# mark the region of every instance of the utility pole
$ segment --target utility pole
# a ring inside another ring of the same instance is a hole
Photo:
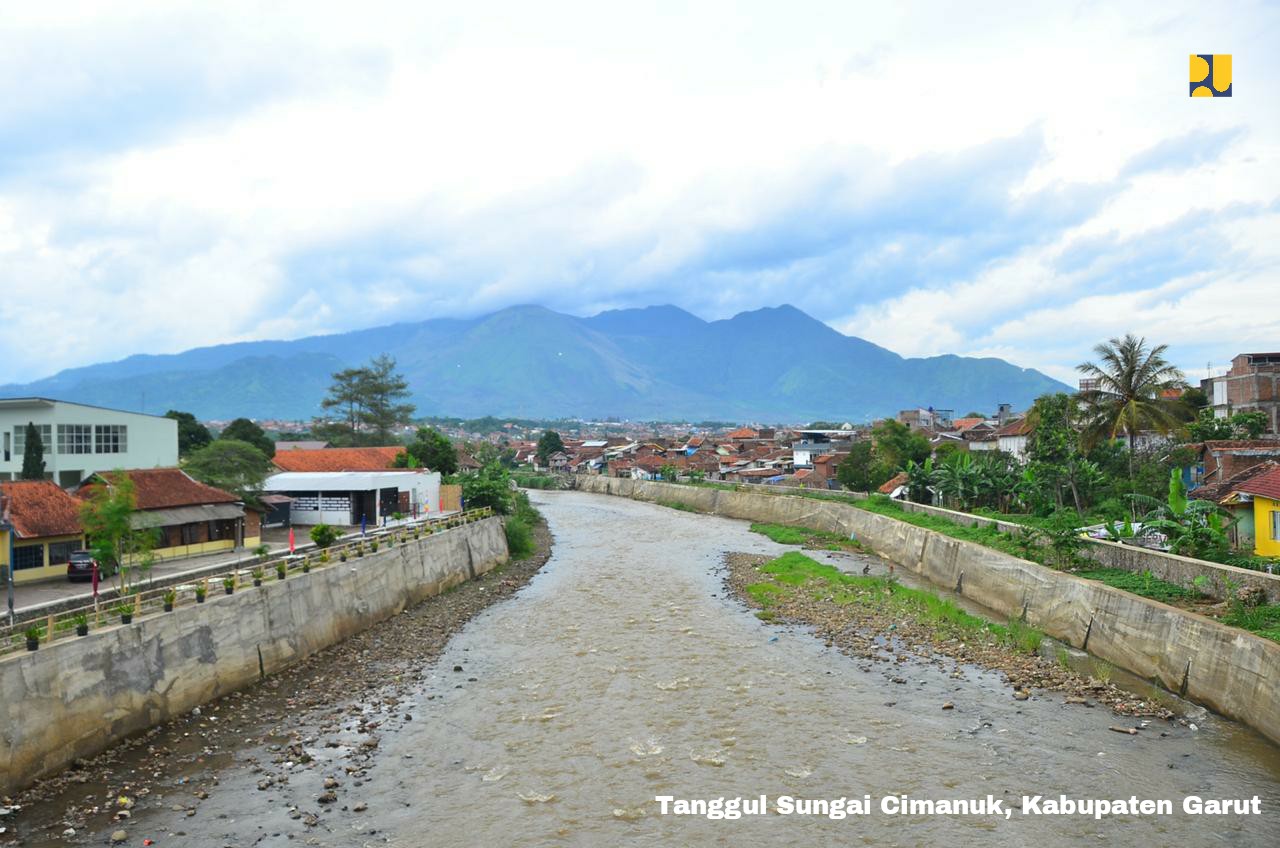
[[[8,618],[10,626],[14,625],[15,613],[14,577],[13,573],[14,559],[14,550],[13,539],[15,528],[10,520],[7,505],[3,498],[0,498],[0,531],[4,532],[7,544],[6,577]]]

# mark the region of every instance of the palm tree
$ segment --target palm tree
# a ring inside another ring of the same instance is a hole
[[[1145,339],[1128,333],[1122,338],[1114,338],[1093,348],[1101,363],[1086,362],[1076,368],[1094,382],[1095,387],[1080,392],[1080,400],[1084,403],[1087,422],[1085,430],[1086,441],[1091,446],[1104,437],[1113,439],[1124,433],[1128,438],[1131,473],[1136,434],[1144,428],[1165,434],[1179,426],[1176,400],[1164,397],[1165,390],[1186,387],[1183,373],[1164,357],[1168,345],[1159,345],[1149,349]]]

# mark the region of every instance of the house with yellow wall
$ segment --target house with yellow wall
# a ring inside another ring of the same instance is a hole
[[[11,554],[14,582],[21,583],[65,576],[71,553],[85,548],[85,539],[80,520],[80,501],[49,480],[0,482],[0,566],[7,577]]]
[[[1254,551],[1258,556],[1280,557],[1280,468],[1274,468],[1234,486],[1234,495],[1242,501],[1252,503],[1254,540]]]

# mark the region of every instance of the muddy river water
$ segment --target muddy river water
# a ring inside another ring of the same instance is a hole
[[[1134,738],[1107,730],[1117,720],[1105,710],[1066,705],[1052,693],[1017,702],[995,674],[971,670],[962,681],[933,666],[912,663],[887,668],[846,657],[800,630],[764,623],[724,594],[718,571],[725,552],[777,553],[785,549],[748,530],[748,524],[576,491],[533,494],[555,534],[554,554],[544,570],[515,598],[487,609],[451,641],[443,657],[412,693],[413,721],[382,736],[377,763],[360,789],[368,811],[310,831],[288,819],[230,765],[218,793],[221,822],[206,831],[163,809],[137,815],[129,830],[157,834],[185,825],[190,833],[158,845],[762,845],[1081,845],[1280,845],[1280,759],[1274,746],[1237,724],[1198,711],[1189,716],[1197,729],[1160,721]],[[727,821],[661,815],[655,795],[686,799],[763,795],[822,799],[872,796],[874,812],[841,820],[771,813]],[[1016,810],[1022,796],[1170,799],[1172,816],[1030,816]],[[878,810],[880,796],[904,794],[921,799],[1002,798],[1013,816],[886,815]],[[1260,816],[1192,816],[1181,812],[1182,798],[1262,798]]]

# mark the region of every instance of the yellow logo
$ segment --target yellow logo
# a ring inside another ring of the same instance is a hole
[[[1190,97],[1232,97],[1232,54],[1190,54]]]

